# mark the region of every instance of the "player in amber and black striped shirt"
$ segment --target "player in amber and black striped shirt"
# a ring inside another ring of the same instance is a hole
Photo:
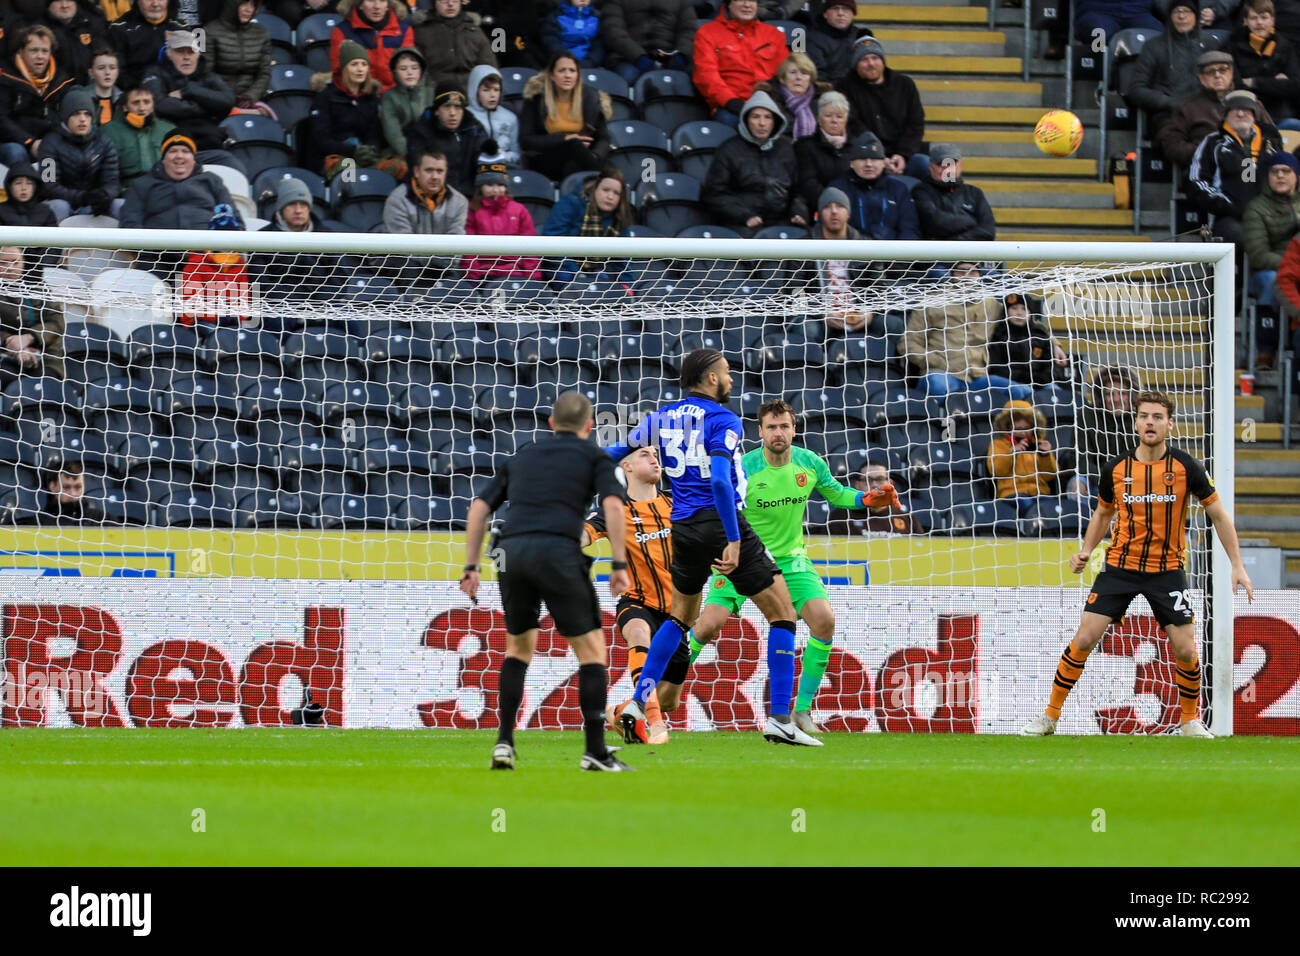
[[[1234,593],[1242,586],[1253,602],[1253,588],[1243,565],[1234,525],[1203,465],[1184,452],[1167,445],[1173,425],[1174,402],[1166,393],[1150,391],[1139,394],[1135,401],[1138,444],[1133,451],[1108,463],[1102,474],[1097,507],[1088,526],[1082,550],[1070,558],[1071,571],[1079,574],[1114,522],[1111,544],[1106,553],[1106,562],[1089,595],[1078,631],[1060,659],[1047,709],[1023,729],[1023,735],[1042,736],[1054,733],[1063,703],[1080,676],[1088,656],[1112,622],[1122,620],[1134,596],[1143,595],[1173,646],[1181,708],[1181,731],[1185,736],[1212,737],[1198,716],[1201,676],[1188,582],[1183,568],[1188,510],[1193,496],[1200,501],[1232,563],[1231,584]]]
[[[656,447],[647,446],[630,453],[620,464],[627,482],[626,510],[626,550],[632,585],[619,599],[616,610],[616,627],[628,646],[629,669],[634,688],[640,678],[652,637],[671,612],[672,593],[671,562],[672,555],[671,496],[657,488],[662,472]],[[622,720],[625,704],[607,707],[607,719],[616,729],[620,729],[626,742],[660,744],[668,741],[668,725],[662,713],[677,708],[689,663],[689,647],[684,637],[659,683],[646,702],[646,721]],[[598,511],[588,517],[582,541],[584,547],[606,535],[605,515]]]

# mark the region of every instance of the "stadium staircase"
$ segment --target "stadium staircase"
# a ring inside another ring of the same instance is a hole
[[[997,222],[999,240],[1126,241],[1147,239],[1132,232],[1132,211],[1115,208],[1115,188],[1110,182],[1098,182],[1098,110],[1092,101],[1074,103],[1087,132],[1082,147],[1074,157],[1062,159],[1042,155],[1033,142],[1033,128],[1044,111],[1064,104],[1063,65],[1035,59],[1030,83],[1022,80],[1022,56],[1024,49],[1023,10],[996,8],[996,29],[989,29],[989,3],[957,0],[878,0],[858,6],[858,21],[869,26],[884,45],[889,67],[910,74],[917,82],[927,116],[926,141],[958,143],[964,155],[964,178],[985,190]],[[1030,49],[1039,49],[1040,37],[1033,35]]]

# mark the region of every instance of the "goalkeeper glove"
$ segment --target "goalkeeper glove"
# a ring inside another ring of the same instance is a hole
[[[863,492],[862,507],[867,508],[876,508],[888,505],[902,507],[902,503],[893,484],[887,482],[876,488]]]

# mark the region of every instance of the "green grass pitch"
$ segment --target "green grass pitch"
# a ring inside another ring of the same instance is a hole
[[[637,774],[579,773],[580,734],[532,731],[518,734],[520,767],[512,773],[486,770],[493,733],[293,730],[227,731],[0,731],[0,857],[9,865],[368,865],[626,864],[635,858],[649,864],[1017,865],[1297,865],[1300,855],[1300,739],[1248,738],[1205,740],[1136,737],[1023,739],[992,736],[828,735],[822,750],[772,746],[755,733],[676,733],[667,747],[630,747],[623,753]],[[205,831],[195,833],[196,809],[202,809]]]

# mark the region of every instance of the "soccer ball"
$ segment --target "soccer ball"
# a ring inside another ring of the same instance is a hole
[[[1064,157],[1071,155],[1079,148],[1083,138],[1083,126],[1078,117],[1071,112],[1063,110],[1051,110],[1040,118],[1034,130],[1034,141],[1042,152],[1051,156]]]

